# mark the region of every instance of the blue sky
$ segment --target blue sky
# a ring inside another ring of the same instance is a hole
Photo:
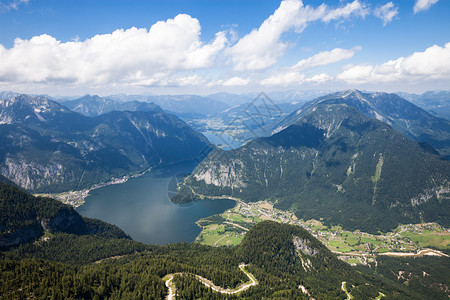
[[[450,0],[428,0],[374,1],[354,0],[346,1],[286,0],[282,1],[232,0],[197,1],[175,0],[136,1],[100,0],[91,1],[77,0],[0,0],[0,90],[66,95],[92,93],[104,95],[118,93],[185,93],[206,94],[219,91],[236,92],[306,89],[338,90],[352,88],[382,91],[403,91],[420,93],[429,90],[450,88]]]

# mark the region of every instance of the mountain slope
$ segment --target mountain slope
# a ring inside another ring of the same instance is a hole
[[[241,243],[235,250],[239,258],[243,261],[250,264],[249,270],[261,282],[261,288],[266,285],[266,294],[269,286],[272,291],[271,297],[286,299],[345,299],[346,294],[341,287],[345,281],[349,293],[357,299],[374,299],[381,292],[389,296],[401,294],[403,299],[421,297],[410,290],[396,286],[391,282],[382,282],[380,277],[364,277],[349,265],[341,261],[322,244],[308,232],[301,227],[268,221],[264,221],[253,226],[248,232]],[[253,296],[259,299],[264,298],[264,294],[259,290],[259,286],[255,286]],[[277,282],[277,288],[272,288],[273,282]]]
[[[57,200],[41,197],[35,197],[15,187],[0,182],[0,248],[4,248],[21,244],[38,239],[44,235],[44,232],[55,233],[61,232],[72,234],[95,234],[103,231],[102,235],[109,235],[116,238],[122,238],[131,239],[125,233],[116,227],[102,222],[81,217],[71,206],[63,204]]]
[[[22,187],[37,192],[58,192],[89,187],[96,183],[132,173],[141,172],[153,166],[189,159],[200,159],[201,154],[209,152],[209,143],[204,136],[196,132],[175,116],[160,111],[114,112],[92,118],[71,111],[59,104],[45,98],[22,95],[0,102],[0,115],[4,123],[0,126],[0,173]]]
[[[282,209],[294,209],[298,217],[306,219],[321,218],[328,224],[340,224],[347,228],[375,232],[379,230],[385,231],[394,228],[400,223],[427,221],[438,221],[445,226],[449,225],[450,162],[437,155],[430,149],[413,142],[382,122],[368,118],[349,105],[319,103],[294,124],[269,137],[257,139],[238,149],[230,151],[214,150],[186,179],[174,201],[185,201],[196,197],[193,192],[205,195],[230,195],[249,202],[267,199],[275,202],[275,206]]]
[[[357,90],[350,90],[331,94],[319,98],[307,104],[287,117],[274,128],[274,133],[294,123],[305,114],[309,112],[319,103],[330,104],[346,104],[355,108],[365,115],[371,118],[377,119],[388,124],[409,138],[419,142],[426,142],[441,153],[444,157],[450,157],[450,121],[433,116],[427,112],[395,94],[379,93],[364,93]]]

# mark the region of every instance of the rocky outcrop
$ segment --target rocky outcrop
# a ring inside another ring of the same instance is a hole
[[[209,164],[205,163],[202,169],[198,170],[194,175],[194,178],[198,181],[204,180],[206,184],[211,184],[220,187],[241,188],[247,186],[242,180],[242,175],[239,170],[242,169],[243,165],[242,161],[237,160],[233,160],[230,164]]]
[[[311,256],[315,255],[319,253],[319,251],[309,246],[310,242],[309,240],[300,238],[294,235],[292,241],[294,245],[296,250],[299,250],[304,254]]]

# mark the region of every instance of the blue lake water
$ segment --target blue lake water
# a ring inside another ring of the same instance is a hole
[[[192,171],[195,166],[195,162],[184,162],[154,169],[140,177],[131,179],[124,183],[108,186],[92,191],[83,205],[76,209],[81,215],[92,218],[96,218],[118,226],[135,240],[150,244],[163,244],[181,242],[192,242],[200,232],[200,228],[194,223],[201,218],[224,212],[236,204],[231,200],[204,200],[188,204],[178,205],[171,202],[168,195],[176,190],[176,183]]]

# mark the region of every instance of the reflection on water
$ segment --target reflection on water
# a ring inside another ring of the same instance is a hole
[[[173,204],[169,199],[168,193],[173,194],[176,190],[176,185],[183,177],[191,172],[195,166],[195,162],[184,162],[160,168],[154,169],[141,177],[131,179],[122,184],[108,186],[92,191],[86,199],[85,204],[76,209],[80,214],[87,217],[96,218],[118,226],[131,236],[135,240],[146,243],[157,244],[173,243],[182,241],[193,242],[201,229],[194,223],[201,218],[222,212],[234,206],[234,200],[204,200],[182,205]]]

